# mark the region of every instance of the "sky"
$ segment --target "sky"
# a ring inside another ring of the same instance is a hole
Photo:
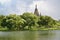
[[[15,14],[20,15],[24,13],[25,12],[30,12],[34,13],[35,7],[36,3],[37,5],[37,7],[40,14],[41,12],[41,15],[47,15],[52,17],[53,18],[58,20],[59,18],[60,20],[60,0],[0,0],[0,15],[4,15]]]

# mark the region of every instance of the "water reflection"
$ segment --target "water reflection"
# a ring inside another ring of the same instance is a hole
[[[0,40],[59,40],[60,38],[58,37],[60,37],[59,33],[60,35],[60,31],[17,31],[13,32],[0,32]]]

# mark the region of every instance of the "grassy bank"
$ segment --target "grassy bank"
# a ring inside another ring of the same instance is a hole
[[[59,28],[34,28],[32,29],[28,29],[30,30],[25,29],[23,30],[22,31],[27,31],[31,31],[29,30],[34,31],[45,30],[60,30]],[[0,31],[17,31],[17,30],[8,30],[7,28],[0,28]],[[18,31],[20,31],[22,30],[19,30]]]

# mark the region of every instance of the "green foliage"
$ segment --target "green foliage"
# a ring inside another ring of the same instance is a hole
[[[32,13],[27,13],[29,12],[25,13],[21,16],[25,21],[26,19],[26,26],[28,26],[28,29],[31,29],[33,25],[34,26],[38,27],[36,25],[38,21],[38,17]]]
[[[52,26],[56,24],[56,20],[53,20],[51,17],[47,16],[40,16],[38,23],[38,24],[41,26],[39,27],[44,26],[48,28],[49,27],[54,27]]]
[[[3,19],[5,16],[1,15],[0,16],[0,26],[1,28],[1,23]]]
[[[2,27],[6,27],[10,30],[15,26],[13,26],[15,23],[14,19],[15,21],[15,16],[14,15],[11,15],[4,17],[1,24]]]
[[[60,25],[60,22],[55,20],[52,18],[48,16],[37,16],[32,13],[25,12],[27,13],[23,13],[23,15],[19,15],[13,14],[14,15],[11,14],[7,16],[5,16],[1,15],[0,18],[0,26],[4,29],[5,28],[6,29],[7,28],[9,30],[40,30],[53,29],[59,28],[60,27],[56,27]]]

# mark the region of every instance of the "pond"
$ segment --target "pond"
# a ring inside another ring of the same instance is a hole
[[[60,40],[60,31],[59,30],[55,30],[53,31],[9,31],[11,32],[7,31],[9,32],[4,32],[0,31],[0,40]]]

